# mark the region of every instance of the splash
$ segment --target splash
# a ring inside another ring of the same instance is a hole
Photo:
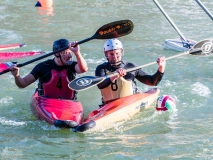
[[[25,122],[18,122],[10,120],[6,120],[5,118],[0,118],[0,123],[4,125],[15,126],[20,126],[25,124]]]
[[[199,82],[195,82],[197,83],[192,84],[192,92],[193,94],[197,94],[204,97],[208,97],[211,93],[211,92],[208,87],[205,86]]]
[[[11,104],[13,99],[12,97],[5,97],[0,99],[0,104]]]

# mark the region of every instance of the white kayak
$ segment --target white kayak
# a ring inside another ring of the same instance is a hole
[[[166,39],[164,42],[164,48],[166,49],[170,49],[172,50],[184,52],[189,50],[196,42],[196,41],[189,39],[188,38],[186,43],[185,41],[180,39],[181,38],[177,38],[175,39]]]

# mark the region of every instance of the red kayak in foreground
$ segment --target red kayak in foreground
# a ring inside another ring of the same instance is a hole
[[[17,58],[21,58],[29,56],[32,56],[44,53],[45,52],[35,51],[23,51],[21,52],[0,52],[0,60],[10,59]]]
[[[84,132],[88,130],[98,130],[107,129],[113,127],[113,124],[117,122],[126,120],[143,110],[149,107],[154,107],[153,103],[155,102],[160,92],[156,87],[152,89],[147,91],[148,92],[139,93],[129,96],[118,99],[106,104],[99,108],[93,111],[83,120],[83,108],[80,102],[76,101],[60,99],[54,99],[41,96],[38,96],[37,91],[33,96],[31,102],[31,107],[32,111],[36,116],[39,120],[44,120],[50,124],[54,124],[57,127],[73,128],[77,132]]]
[[[1,50],[12,49],[19,48],[25,46],[25,44],[21,44],[20,43],[16,44],[10,44],[0,45],[0,52]]]
[[[59,99],[49,98],[42,96],[38,96],[38,92],[36,92],[33,96],[30,105],[31,105],[31,109],[35,116],[40,120],[44,120],[50,124],[55,124],[53,123],[57,120],[60,120],[60,124],[57,125],[57,127],[73,128],[82,123],[83,117],[83,108],[80,102],[71,100],[63,99]]]

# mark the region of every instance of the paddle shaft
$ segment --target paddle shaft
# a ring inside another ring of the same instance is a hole
[[[73,90],[80,91],[91,88],[92,87],[99,84],[106,79],[114,76],[116,76],[120,73],[115,72],[111,74],[103,77],[87,77],[89,76],[78,78],[70,82],[68,86],[69,86],[69,88]],[[153,62],[143,65],[128,69],[126,69],[126,72],[129,72],[137,70],[141,68],[149,66],[158,63],[156,62]],[[169,57],[164,60],[168,60],[171,59],[182,56],[186,54],[188,54],[188,52],[185,52],[183,53]],[[81,85],[77,84],[81,81],[82,81],[83,85]],[[91,82],[93,83],[84,84],[84,82]]]
[[[156,62],[150,62],[150,63],[138,66],[133,68],[127,69],[126,68],[126,72],[129,72],[137,70],[141,68],[142,68],[156,64],[158,63]],[[176,58],[190,53],[186,52],[182,52],[184,53],[181,53],[177,55],[171,56],[167,58],[164,59],[167,60],[168,60]],[[105,78],[109,77],[108,78],[112,77],[116,75],[118,75],[118,74],[116,71],[115,73],[108,75],[110,76],[105,77]]]
[[[81,91],[92,87],[99,84],[100,83],[106,79],[115,76],[116,76],[120,73],[115,72],[112,74],[101,77],[97,77],[89,76],[82,77],[75,79],[68,84],[69,88],[77,91]],[[202,48],[197,48],[195,49],[190,49],[189,51],[185,52],[172,56],[164,59],[167,60],[168,60],[176,58],[187,54],[194,54],[202,51]],[[158,63],[156,62],[152,62],[147,64],[145,64],[137,67],[129,68],[131,69],[126,69],[126,72],[129,72],[137,70],[141,68],[149,66]]]
[[[52,55],[59,52],[63,51],[69,48],[70,47],[66,47],[59,50],[55,51],[52,52],[39,57],[31,60],[24,63],[17,64],[17,67],[22,67],[29,64],[42,59]],[[10,71],[10,69],[6,69],[8,70],[5,70],[1,72],[0,71],[0,75],[1,75]]]
[[[186,52],[181,53],[173,56],[171,56],[167,58],[164,59],[167,60],[168,60],[176,58],[187,54],[193,54],[201,51],[201,48],[197,48],[197,49],[190,50]],[[150,63],[142,65],[132,68],[126,70],[126,72],[129,72],[137,70],[141,68],[142,68],[152,65],[156,64],[158,62],[150,62]],[[112,74],[107,77],[112,77],[118,74],[117,72],[116,72]],[[106,76],[105,78],[107,78]]]
[[[29,64],[42,59],[50,56],[57,53],[65,50],[69,48],[70,47],[66,47],[59,50],[55,51],[54,51],[50,53],[44,55],[34,59],[21,64],[18,64],[17,67],[22,67]],[[74,47],[80,44],[82,44],[91,40],[95,38],[94,37],[93,35],[92,37],[85,39],[76,43],[76,45]]]
[[[134,26],[132,22],[133,21],[127,20],[119,20],[121,21],[117,21],[106,24],[97,30],[95,34],[89,38],[87,38],[81,41],[77,42],[77,43],[74,47],[78,45],[94,39],[105,39],[116,38],[127,35],[128,34],[132,32]],[[29,64],[47,57],[57,53],[65,50],[69,48],[70,47],[66,47],[59,50],[49,53],[34,59],[21,64],[17,64],[17,67],[22,67]],[[9,66],[8,69],[3,70],[5,71],[0,72],[0,76],[1,75],[10,71]]]
[[[17,67],[22,67],[29,64],[42,59],[50,56],[57,53],[65,50],[69,48],[70,47],[66,47],[59,50],[55,51],[54,51],[50,53],[44,55],[34,59],[21,64],[18,64]],[[76,43],[76,45],[74,47],[80,44],[82,44],[91,40],[95,38],[94,37],[93,35],[92,37],[85,39]]]
[[[176,26],[167,14],[158,2],[157,0],[153,0],[154,2],[160,10],[164,15],[169,22],[172,26],[177,32],[182,39],[187,43],[187,40],[184,36]]]
[[[24,66],[32,63],[45,58],[57,53],[65,50],[69,48],[70,47],[66,47],[61,49],[60,50],[54,51],[50,53],[44,55],[31,60],[24,63],[17,64],[17,67],[23,67]],[[78,45],[86,42],[92,40],[94,36],[91,37],[86,39],[78,42],[77,43],[76,45]],[[0,75],[1,75],[10,71],[10,69],[6,70],[5,70],[0,73]]]
[[[204,5],[201,1],[197,0],[195,0],[198,4],[206,13],[213,21],[213,16],[210,12]]]

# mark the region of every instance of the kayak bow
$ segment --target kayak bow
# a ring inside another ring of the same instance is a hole
[[[16,44],[10,44],[0,45],[0,52],[1,50],[12,49],[19,48],[25,46],[25,44],[21,44],[20,43]]]
[[[29,56],[32,56],[44,53],[45,52],[35,51],[22,51],[20,52],[0,52],[0,60],[10,59],[15,58],[21,58]]]

